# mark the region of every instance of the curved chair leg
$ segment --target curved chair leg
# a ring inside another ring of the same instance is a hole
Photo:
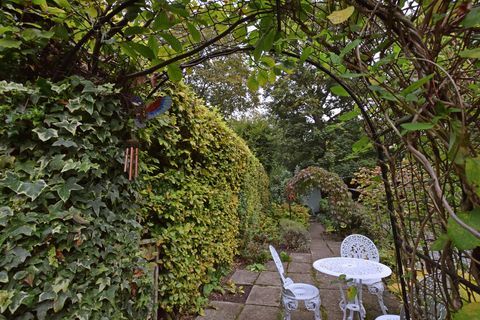
[[[282,299],[283,304],[284,308],[285,315],[284,316],[284,320],[290,320],[291,318],[291,311],[293,311],[297,309],[298,307],[298,301],[294,299],[292,299],[286,296],[283,296]]]
[[[307,301],[306,299],[305,304],[306,310],[313,311],[315,316],[315,320],[321,320],[320,309],[321,301],[319,296]]]
[[[384,287],[383,283],[379,282],[381,283],[376,283],[367,287],[370,293],[376,295],[378,300],[379,305],[383,314],[387,314],[388,309],[387,308],[384,303],[383,296],[384,291]]]

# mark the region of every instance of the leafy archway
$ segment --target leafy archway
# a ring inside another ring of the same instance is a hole
[[[353,226],[358,225],[360,221],[359,211],[356,204],[352,199],[347,187],[340,177],[336,174],[319,167],[308,167],[295,174],[293,178],[289,180],[285,188],[286,198],[290,201],[298,201],[303,196],[307,195],[312,189],[317,188],[321,191],[322,197],[328,200],[328,214],[333,223],[339,228],[343,227],[351,230]]]

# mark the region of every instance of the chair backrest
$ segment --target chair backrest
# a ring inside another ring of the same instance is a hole
[[[359,258],[379,262],[379,252],[372,240],[365,236],[357,234],[353,234],[348,236],[342,241],[341,248],[341,256],[344,257]]]
[[[441,275],[437,273],[428,275],[423,279],[421,281],[420,279],[418,296],[416,297],[415,302],[423,315],[424,319],[433,320],[442,320],[446,319],[447,315],[447,309],[442,299],[444,292],[444,288],[440,283]]]
[[[282,262],[277,252],[273,246],[271,245],[269,245],[269,249],[272,256],[274,262],[279,273],[283,284],[285,285],[285,273]]]

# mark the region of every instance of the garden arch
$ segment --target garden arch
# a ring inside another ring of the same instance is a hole
[[[450,310],[460,310],[463,301],[471,300],[471,292],[480,293],[478,260],[479,252],[480,163],[476,139],[479,135],[478,85],[474,83],[478,74],[478,41],[473,37],[479,26],[479,10],[469,2],[427,1],[388,1],[362,0],[339,2],[263,0],[228,2],[206,1],[199,3],[184,1],[154,1],[127,0],[100,3],[90,7],[63,1],[38,1],[33,4],[3,1],[1,19],[8,25],[1,43],[2,54],[9,59],[0,66],[2,79],[35,80],[39,77],[61,79],[70,74],[81,74],[101,82],[113,82],[126,93],[139,92],[149,98],[160,88],[164,79],[179,80],[183,70],[210,58],[241,51],[251,52],[257,67],[250,81],[253,87],[265,82],[271,72],[286,69],[294,61],[308,62],[337,81],[342,89],[338,94],[351,96],[358,105],[366,124],[366,133],[376,150],[382,173],[392,229],[395,234],[399,275],[404,271],[412,272],[420,265],[421,269],[441,270],[444,275],[438,284],[446,290],[449,284],[455,289],[446,302]],[[405,301],[412,307],[419,280],[400,277]],[[278,64],[269,56],[270,51],[289,58],[285,64]],[[144,84],[149,74],[153,89],[148,93],[138,84]],[[442,254],[437,260],[431,249],[433,244]],[[468,298],[462,297],[459,286],[468,291]]]

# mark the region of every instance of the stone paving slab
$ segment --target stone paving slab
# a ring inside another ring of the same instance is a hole
[[[277,320],[281,319],[280,313],[280,309],[275,307],[264,306],[252,305],[245,305],[245,306],[237,320]],[[222,320],[234,320],[232,319],[228,319],[226,318]]]
[[[279,273],[276,271],[263,271],[265,272],[261,272],[259,276],[255,282],[255,285],[279,286],[281,286],[281,279]]]
[[[325,231],[325,230],[324,226],[319,223],[311,223],[310,226],[310,230],[309,230],[312,240],[315,239],[322,239],[323,235],[322,235]],[[312,242],[313,244],[313,241]]]
[[[331,276],[315,271],[315,278],[317,286],[320,289],[330,289],[339,290],[339,284],[334,282],[334,281],[338,280],[338,278],[333,276]]]
[[[292,262],[309,263],[313,262],[312,261],[312,257],[310,253],[291,253],[290,256],[292,258]]]
[[[309,273],[311,272],[312,264],[310,263],[291,262],[290,262],[288,266],[288,273]]]
[[[278,272],[275,264],[273,261],[274,260],[272,260],[268,261],[265,265],[265,266],[267,269],[267,271],[274,271]],[[287,267],[288,263],[284,262],[285,263],[282,263],[285,271],[286,269],[287,271]]]
[[[303,273],[288,273],[288,275],[287,276],[291,278],[294,282],[310,284],[316,286],[315,280],[313,278],[310,272],[309,274]]]
[[[217,301],[213,301],[209,304],[215,308],[209,308],[205,309],[205,315],[197,317],[196,320],[235,320],[242,310],[244,306],[243,304],[229,302]]]
[[[277,307],[280,305],[281,289],[280,287],[268,286],[259,286],[255,285],[252,289],[246,302],[247,305],[252,305],[272,306]]]
[[[235,284],[240,285],[252,285],[258,277],[260,273],[254,272],[252,272],[245,270],[240,269],[235,271],[235,273],[231,276],[230,280],[232,280]]]

